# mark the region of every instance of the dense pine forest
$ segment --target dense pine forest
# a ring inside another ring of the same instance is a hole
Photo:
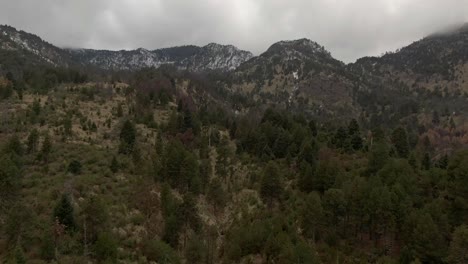
[[[438,76],[416,81],[412,88],[401,75],[388,77],[364,70],[368,62],[347,66],[336,62],[320,48],[313,46],[314,52],[306,64],[282,62],[277,52],[287,44],[281,43],[257,58],[248,61],[232,74],[218,71],[194,72],[171,66],[133,70],[100,70],[90,67],[67,67],[38,64],[9,51],[1,52],[0,106],[0,262],[5,263],[459,263],[468,263],[468,157],[465,119],[467,94],[462,79],[458,90],[419,86],[419,82],[432,85]],[[327,87],[337,87],[336,104],[328,103],[335,98]],[[297,87],[290,93],[277,91],[290,86]],[[319,102],[318,91],[308,87],[319,87],[324,97]],[[437,82],[441,87],[454,80],[444,79]],[[382,58],[396,60],[396,55],[390,53]],[[296,45],[311,45],[301,39]]]

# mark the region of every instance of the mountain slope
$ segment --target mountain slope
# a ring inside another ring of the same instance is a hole
[[[232,90],[244,94],[252,95],[255,100],[261,100],[291,108],[295,108],[301,111],[310,112],[320,115],[333,116],[341,118],[356,113],[356,108],[352,106],[352,92],[353,82],[345,71],[345,64],[332,57],[330,53],[317,43],[307,39],[301,39],[290,41],[282,41],[274,44],[264,53],[242,64],[233,74],[230,85]]]
[[[164,64],[171,64],[182,70],[187,70],[197,72],[212,70],[230,71],[235,69],[242,63],[253,57],[252,53],[241,50],[231,45],[223,45],[212,43],[203,47],[193,46],[185,46],[160,49],[151,51],[144,49],[114,51],[104,50],[80,49],[62,49],[44,41],[40,37],[23,31],[19,31],[10,26],[0,26],[0,53],[6,54],[10,57],[21,58],[25,59],[26,63],[43,64],[66,67],[73,65],[82,67],[93,66],[107,70],[135,70],[147,67],[158,67]],[[5,64],[2,68],[9,68]]]
[[[468,51],[466,48],[468,41],[468,23],[451,31],[433,34],[397,51],[394,53],[388,53],[381,57],[366,57],[358,60],[352,67],[356,71],[365,71],[373,75],[402,82],[412,88],[418,89],[421,88],[433,91],[438,90],[445,90],[444,93],[453,93],[468,92],[468,55]]]
[[[74,60],[86,65],[93,65],[105,69],[130,70],[138,69],[146,67],[158,67],[164,64],[171,64],[182,70],[196,71],[197,72],[207,70],[221,70],[226,71],[235,69],[243,62],[254,56],[250,52],[237,49],[236,47],[229,45],[221,45],[212,43],[203,47],[193,46],[185,46],[161,49],[150,51],[145,49],[113,51],[84,49],[74,50],[69,50]]]
[[[12,27],[8,26],[0,25],[0,75],[4,75],[10,72],[21,79],[25,71],[36,70],[46,68],[43,66],[52,67],[70,67],[74,64],[67,52],[43,40],[37,36],[23,31],[19,31]]]

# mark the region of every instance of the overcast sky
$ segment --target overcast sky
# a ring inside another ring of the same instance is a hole
[[[188,44],[203,45],[213,42],[224,44],[231,44],[258,54],[264,51],[276,41],[303,38],[309,38],[324,46],[337,58],[349,63],[360,57],[370,55],[379,55],[383,52],[397,49],[433,32],[458,23],[468,22],[468,0],[0,0],[0,24],[7,24],[38,35],[47,41],[62,47],[80,47],[100,49],[131,49],[141,47],[152,49]]]

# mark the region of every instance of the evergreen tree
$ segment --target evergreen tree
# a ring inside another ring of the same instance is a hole
[[[351,136],[351,147],[355,150],[359,150],[363,148],[363,141],[360,134],[358,133]]]
[[[41,110],[41,106],[40,101],[36,100],[35,99],[32,106],[32,110],[33,112],[36,116],[40,114]]]
[[[425,170],[429,170],[431,167],[431,159],[429,153],[426,152],[423,157],[422,161],[421,162],[421,167]]]
[[[278,166],[273,162],[269,162],[266,167],[264,171],[261,183],[261,189],[260,191],[261,195],[265,200],[270,201],[274,199],[278,199],[282,193],[282,188],[281,177]]]
[[[464,225],[457,227],[454,231],[452,235],[452,240],[450,244],[449,254],[448,259],[451,263],[455,264],[459,264],[468,263],[468,227],[467,225]]]
[[[188,263],[195,263],[193,264],[202,263],[207,263],[203,261],[206,259],[207,255],[207,248],[205,243],[203,239],[197,235],[193,235],[189,240],[186,248],[185,255]]]
[[[226,193],[219,179],[217,178],[213,178],[215,179],[212,179],[208,187],[207,196],[208,200],[212,202],[215,211],[224,207],[226,203],[227,197],[226,198]]]
[[[228,172],[229,162],[230,151],[229,146],[227,140],[223,140],[223,141],[217,148],[217,154],[216,163],[215,167],[217,175],[223,178],[227,176]]]
[[[46,162],[48,162],[50,153],[51,153],[52,149],[52,142],[50,137],[49,134],[46,134],[46,135],[43,142],[42,147],[40,154],[41,159]]]
[[[318,133],[317,127],[315,122],[316,121],[313,120],[309,121],[308,125],[311,132],[314,137],[316,137]]]
[[[94,246],[94,252],[97,259],[102,261],[106,260],[115,263],[116,261],[118,251],[117,250],[117,246],[118,246],[117,242],[110,232],[103,232],[98,235],[98,238]]]
[[[314,188],[314,183],[316,183],[315,175],[316,177],[315,167],[305,161],[304,160],[301,164],[301,169],[299,174],[298,185],[300,190],[307,193],[311,192]]]
[[[58,219],[59,223],[65,226],[66,230],[71,231],[75,230],[76,224],[75,225],[74,215],[74,211],[73,206],[68,195],[63,194],[60,200],[56,206],[54,210],[54,218]]]
[[[453,223],[460,225],[461,224],[466,223],[466,219],[468,219],[468,151],[462,151],[453,155],[449,163],[448,169],[449,185],[450,193],[448,194],[450,198],[451,202],[451,216]]]
[[[118,172],[120,166],[118,161],[116,157],[117,156],[113,156],[112,161],[111,159],[110,169],[112,173],[114,173]]]
[[[135,144],[136,138],[136,130],[134,125],[130,120],[126,120],[123,125],[121,130],[120,137],[120,141],[119,152],[125,154],[130,154],[133,152]]]
[[[20,180],[20,171],[15,162],[11,159],[10,155],[2,155],[0,158],[0,195],[2,198],[2,200],[12,195],[14,195],[19,188]]]
[[[331,188],[324,192],[323,201],[323,205],[325,210],[325,214],[334,227],[337,228],[340,221],[345,214],[346,210],[346,200],[343,191],[340,189]]]
[[[311,238],[315,241],[317,231],[318,231],[323,223],[323,218],[324,216],[321,199],[319,193],[313,192],[307,196],[305,201],[305,205],[301,213],[301,225],[304,233],[307,237]]]
[[[186,153],[186,154],[181,165],[180,173],[181,179],[180,187],[184,189],[184,190],[188,190],[194,193],[198,194],[201,189],[200,174],[200,170],[198,161],[195,155],[191,153]]]
[[[119,116],[119,118],[123,116],[123,108],[122,104],[118,104],[117,108],[117,112],[116,114],[118,118]]]
[[[192,114],[189,109],[185,109],[183,113],[184,131],[189,129],[192,128],[193,128],[193,121]]]
[[[179,242],[179,236],[182,225],[182,222],[180,218],[176,214],[172,214],[165,218],[165,221],[163,239],[164,241],[173,247],[177,246]]]
[[[183,219],[184,223],[186,227],[190,227],[193,230],[197,231],[200,227],[201,221],[199,218],[198,212],[197,210],[195,197],[190,193],[186,193],[183,198],[183,202],[180,207],[179,212],[181,214],[180,218]]]
[[[305,161],[310,164],[314,164],[315,162],[318,150],[317,144],[314,138],[311,140],[304,143],[300,152],[298,159],[299,162]]]
[[[333,139],[333,142],[336,147],[339,148],[346,150],[348,147],[348,134],[345,129],[346,128],[340,127],[339,127],[336,132]]]
[[[402,158],[407,158],[409,154],[409,146],[407,134],[404,128],[400,127],[396,129],[395,129],[392,134],[392,141],[399,157]]]
[[[438,163],[439,168],[443,169],[447,169],[449,160],[448,161],[448,156],[446,153],[439,161],[439,165]]]
[[[15,134],[10,138],[6,144],[5,149],[4,147],[4,152],[13,154],[17,156],[21,156],[25,153],[24,152],[23,146],[18,136]]]
[[[65,136],[71,136],[72,134],[72,120],[71,116],[67,116],[63,121],[63,124]]]
[[[16,201],[9,211],[6,220],[3,225],[3,230],[6,237],[6,242],[9,247],[21,246],[22,245],[21,241],[28,238],[33,231],[34,233],[33,210],[29,206],[25,205],[20,202]]]
[[[430,215],[424,213],[422,214],[417,214],[415,221],[415,226],[412,233],[412,237],[410,245],[415,252],[415,256],[419,259],[424,263],[440,263],[442,260],[445,245],[443,237],[439,230],[437,226]]]
[[[104,232],[109,229],[108,226],[109,216],[108,211],[105,204],[103,200],[97,196],[91,196],[86,202],[83,207],[82,212],[84,224],[82,225],[86,225],[86,229],[82,230],[86,232],[86,236],[89,242],[93,242],[97,240],[98,234]]]
[[[82,169],[82,166],[80,162],[76,160],[72,160],[69,164],[67,171],[72,173],[73,174],[80,174]]]
[[[348,131],[349,135],[355,135],[360,133],[360,130],[359,125],[356,119],[353,118],[350,122],[348,126]]]
[[[38,145],[39,134],[37,130],[38,129],[33,129],[30,133],[27,139],[27,153],[33,153],[37,151]]]

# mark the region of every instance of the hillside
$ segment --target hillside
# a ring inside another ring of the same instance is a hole
[[[352,116],[356,116],[359,111],[359,106],[354,106],[352,98],[353,82],[346,73],[344,64],[333,58],[325,48],[307,38],[293,41],[283,41],[273,44],[267,51],[243,64],[233,72],[228,85],[229,89],[240,94],[246,94],[257,102],[268,103],[308,113],[315,116],[320,116],[334,119],[345,118]]]
[[[450,60],[450,65],[465,63],[460,44],[452,43],[455,39],[464,42],[465,31],[428,37],[395,53],[378,58],[364,58],[349,66],[332,57],[326,49],[312,40],[302,39],[275,43],[265,52],[255,57],[234,47],[211,44],[204,47],[187,46],[151,51],[142,49],[129,51],[62,50],[35,36],[2,26],[0,50],[9,60],[0,60],[0,263],[258,263],[405,263],[465,264],[468,227],[468,137],[466,95],[462,92],[441,93],[402,79],[403,75],[416,80],[420,75],[434,80],[444,75],[436,66],[420,65],[425,50],[434,47],[434,63]],[[444,82],[464,82],[452,76]],[[450,45],[453,55],[443,56]]]
[[[404,83],[413,89],[427,89],[433,91],[437,91],[447,94],[459,93],[458,94],[468,93],[468,87],[466,83],[468,56],[466,49],[466,44],[468,41],[468,24],[446,32],[435,33],[416,42],[393,53],[389,53],[379,58],[374,58],[370,57],[361,59],[356,62],[356,67],[362,67],[364,70],[383,77],[396,80]]]

